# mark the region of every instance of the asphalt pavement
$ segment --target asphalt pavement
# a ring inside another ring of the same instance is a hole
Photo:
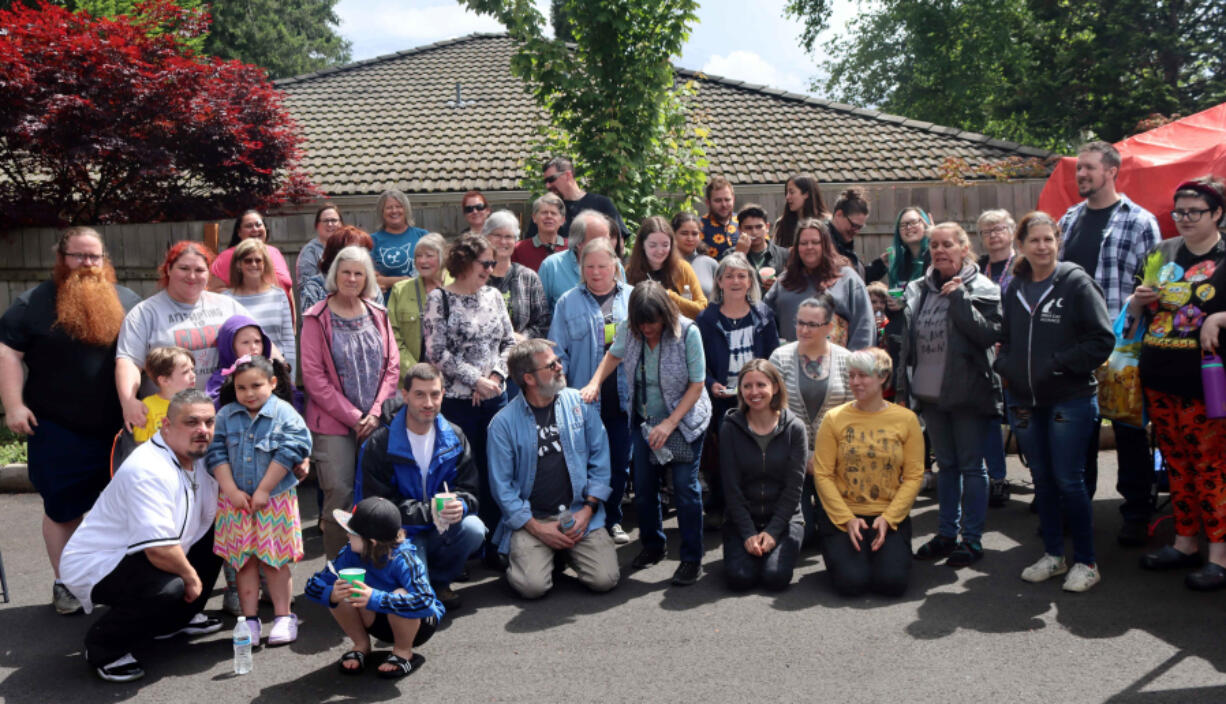
[[[1135,566],[1142,550],[1120,548],[1113,540],[1119,525],[1114,452],[1103,452],[1095,508],[1095,531],[1103,582],[1086,594],[1064,593],[1059,578],[1035,586],[1019,580],[1021,570],[1041,555],[1036,518],[1029,510],[1028,472],[1009,456],[1010,478],[1018,488],[1008,506],[989,510],[984,561],[963,570],[916,562],[909,591],[901,598],[842,598],[833,593],[820,556],[806,549],[788,591],[734,595],[723,586],[718,532],[706,532],[705,576],[693,587],[670,586],[678,545],[674,519],[667,522],[672,558],[639,573],[627,571],[638,543],[619,547],[623,581],[609,594],[591,594],[568,575],[543,599],[529,603],[514,596],[499,576],[471,562],[471,581],[455,585],[465,604],[447,617],[432,640],[417,650],[427,659],[421,670],[399,681],[339,675],[335,665],[348,643],[325,610],[300,596],[305,579],[324,564],[313,501],[302,501],[307,557],[293,569],[301,636],[294,645],[257,651],[251,675],[232,675],[231,618],[221,632],[200,638],[165,641],[136,651],[148,674],[138,683],[114,684],[98,680],[82,658],[81,639],[95,615],[58,616],[49,605],[52,575],[40,540],[41,502],[36,494],[0,494],[0,546],[12,602],[0,605],[0,700],[17,704],[53,702],[377,702],[397,700],[435,702],[801,702],[1226,702],[1226,593],[1202,594],[1184,589],[1181,574],[1147,574]],[[930,538],[936,526],[935,494],[921,494],[914,511],[915,547]],[[1160,523],[1152,547],[1170,539],[1170,520]],[[208,605],[211,612],[221,608],[220,587]]]

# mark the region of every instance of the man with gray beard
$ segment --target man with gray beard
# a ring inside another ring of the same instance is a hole
[[[566,387],[566,378],[551,341],[531,338],[512,347],[508,360],[509,373],[524,392],[496,414],[489,427],[488,448],[490,489],[503,514],[493,539],[500,554],[509,555],[508,583],[525,599],[541,598],[552,586],[555,553],[562,553],[584,584],[597,593],[612,589],[620,578],[614,543],[605,528],[604,502],[610,496],[610,456],[607,437],[596,405],[583,403],[577,390]]]

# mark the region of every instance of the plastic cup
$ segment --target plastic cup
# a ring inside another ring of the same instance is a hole
[[[770,279],[774,277],[776,273],[775,267],[763,267],[759,270],[759,274],[762,279]]]
[[[448,502],[458,500],[454,492],[441,492],[434,495],[434,510],[436,514],[441,514],[445,509]]]
[[[338,576],[348,582],[352,587],[356,587],[358,582],[364,582],[366,571],[364,568],[345,568],[338,571]]]

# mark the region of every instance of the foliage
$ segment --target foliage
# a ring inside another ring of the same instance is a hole
[[[147,221],[217,217],[251,207],[267,208],[284,201],[305,199],[318,195],[298,166],[301,136],[261,68],[231,61],[201,59],[181,39],[201,34],[207,26],[198,14],[183,11],[165,0],[149,0],[137,5],[137,16],[100,19],[54,6],[32,8],[16,5],[0,14],[0,92],[0,215],[6,226]]]
[[[825,54],[829,78],[823,87],[838,99],[1038,146],[1065,149],[1093,137],[1118,142],[1151,113],[1193,113],[1226,99],[1226,57],[1218,47],[1226,22],[1226,4],[1218,0],[1118,0],[1104,4],[1072,0],[933,0],[921,4],[907,0],[882,0],[866,6],[848,34],[822,48],[815,43],[829,21],[829,0],[789,0],[786,13],[803,21],[802,41],[814,54]]]
[[[26,6],[36,8],[42,5],[55,5],[66,9],[71,12],[83,11],[96,18],[121,16],[134,16],[139,14],[138,5],[144,10],[166,14],[161,8],[165,5],[153,5],[135,0],[43,0],[19,0]],[[206,0],[176,0],[175,5],[182,11],[181,15],[193,23],[208,21],[208,12],[204,5]],[[185,45],[198,52],[203,46],[206,35],[202,32],[189,31],[177,33]],[[154,18],[150,18],[155,20],[151,25],[150,31],[157,33],[167,32],[176,33],[175,28],[165,26]],[[0,9],[6,9],[15,4],[14,0],[0,0]],[[176,19],[163,17],[163,19]]]
[[[234,59],[264,67],[273,79],[297,75],[349,62],[351,44],[335,33],[339,20],[334,10],[337,0],[175,0],[178,7],[205,20],[212,16],[211,32],[179,37],[193,50],[226,59]],[[136,17],[150,8],[150,4],[137,0],[45,0],[40,4],[60,6],[72,12],[83,11],[97,18]],[[31,7],[40,6],[39,0],[0,0],[0,9],[21,3]]]
[[[27,459],[27,446],[25,437],[14,433],[6,427],[0,427],[0,467],[17,463],[25,463]]]
[[[335,32],[340,20],[334,10],[337,0],[212,0],[211,7],[213,22],[203,50],[211,55],[257,65],[266,69],[271,77],[280,78],[302,74],[350,61],[350,43]]]
[[[612,198],[627,221],[634,224],[647,215],[670,212],[677,207],[691,207],[705,185],[707,131],[686,105],[696,89],[693,82],[677,83],[671,63],[688,37],[698,3],[694,0],[657,0],[649,4],[633,0],[559,0],[554,5],[554,17],[563,16],[574,45],[544,36],[544,19],[530,0],[461,0],[472,10],[496,17],[520,45],[512,59],[512,72],[523,80],[550,120],[540,130],[537,148],[526,165],[528,183],[539,185],[541,156],[548,153],[569,155],[591,189]]]
[[[1010,156],[999,160],[974,164],[968,163],[965,158],[951,155],[946,157],[938,168],[942,180],[955,185],[966,186],[971,178],[980,177],[989,177],[999,181],[1005,181],[1021,178],[1045,178],[1050,171],[1045,160],[1033,157],[1025,158],[1018,156]]]

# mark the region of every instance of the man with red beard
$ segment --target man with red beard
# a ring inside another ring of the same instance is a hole
[[[43,537],[56,578],[53,588],[53,605],[60,614],[77,613],[82,607],[59,579],[59,563],[64,546],[109,480],[110,447],[123,420],[114,384],[116,341],[125,313],[141,300],[132,290],[117,285],[100,234],[88,227],[74,227],[65,231],[57,244],[53,278],[22,294],[0,319],[0,401],[4,405],[6,424],[14,432],[28,436],[29,478],[44,500]],[[23,361],[29,372],[23,386]]]

